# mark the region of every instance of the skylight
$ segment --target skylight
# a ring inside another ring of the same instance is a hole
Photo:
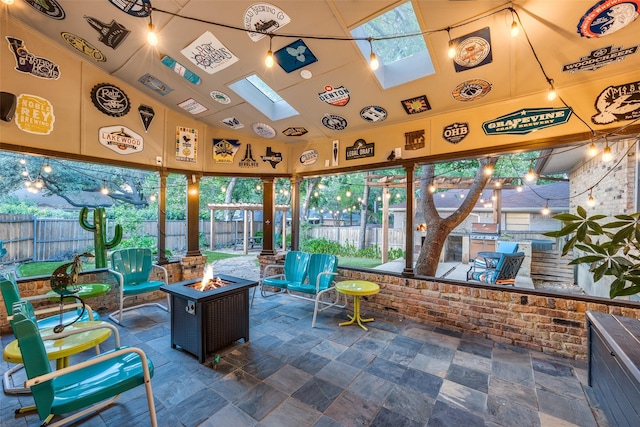
[[[274,121],[300,114],[292,107],[281,97],[265,82],[254,74],[229,85],[229,87],[267,117]]]
[[[381,64],[380,68],[374,72],[384,89],[409,82],[434,73],[435,71],[423,35],[418,36],[395,38],[387,40],[376,40],[372,42],[373,50]],[[378,38],[420,33],[421,29],[419,25],[411,1],[400,5],[352,30],[351,35],[355,38]],[[367,63],[369,61],[370,47],[368,40],[356,41]]]

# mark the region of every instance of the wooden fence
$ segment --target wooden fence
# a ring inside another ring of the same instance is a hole
[[[20,262],[68,259],[74,254],[92,249],[94,242],[92,233],[83,229],[77,219],[43,218],[38,218],[31,215],[22,215],[0,214],[0,238],[7,253],[0,264]],[[167,220],[165,232],[166,238],[165,247],[175,253],[185,252],[187,245],[186,239],[187,233],[186,221],[174,220]],[[232,246],[239,239],[243,238],[243,227],[242,222],[232,221],[227,222],[215,221],[215,237],[217,247],[225,247]],[[157,238],[158,232],[156,220],[142,221],[139,233],[136,237],[147,236]],[[209,241],[210,220],[200,220],[199,228],[204,240]],[[115,221],[107,220],[107,239],[111,238],[114,234]],[[262,223],[254,222],[254,233],[262,230]],[[123,240],[134,237],[125,230]]]

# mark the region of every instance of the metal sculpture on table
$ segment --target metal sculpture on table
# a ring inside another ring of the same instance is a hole
[[[78,321],[84,315],[85,309],[85,303],[77,294],[79,289],[76,285],[79,273],[82,269],[82,257],[94,257],[89,253],[84,253],[79,255],[75,255],[73,261],[62,265],[55,269],[51,276],[50,283],[51,289],[60,296],[60,323],[54,327],[54,333],[62,333],[66,327]],[[66,324],[63,323],[63,319],[64,299],[68,297],[75,298],[82,306],[82,310],[74,320]]]
[[[81,227],[86,230],[94,233],[95,268],[107,268],[107,249],[112,249],[118,245],[122,238],[122,228],[120,224],[116,224],[114,231],[114,236],[112,240],[108,241],[106,236],[107,232],[106,217],[105,209],[102,207],[96,207],[94,210],[94,219],[92,225],[87,221],[88,211],[88,207],[84,207],[80,210],[79,221]]]

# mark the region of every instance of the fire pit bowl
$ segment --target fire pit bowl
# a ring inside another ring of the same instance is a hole
[[[242,338],[246,343],[249,339],[249,289],[257,284],[257,282],[226,275],[217,275],[211,280],[194,279],[163,286],[160,289],[170,294],[171,304],[171,345],[173,349],[178,347],[198,357],[201,364],[205,361],[206,356]],[[199,290],[203,286],[205,290]]]

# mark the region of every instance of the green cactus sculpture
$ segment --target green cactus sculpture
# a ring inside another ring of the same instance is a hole
[[[107,241],[106,236],[106,213],[104,207],[96,207],[94,210],[94,215],[93,226],[87,221],[88,207],[83,207],[80,212],[79,221],[81,227],[86,230],[94,233],[95,261],[95,268],[107,268],[107,249],[112,249],[120,243],[122,236],[122,228],[120,224],[116,224],[114,232],[114,236],[111,241]]]

